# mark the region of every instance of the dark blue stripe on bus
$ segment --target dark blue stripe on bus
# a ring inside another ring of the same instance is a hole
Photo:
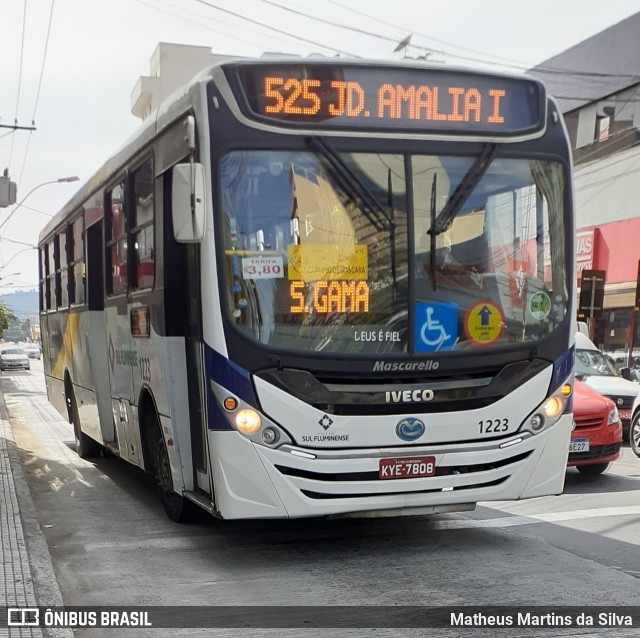
[[[257,401],[253,389],[249,372],[230,361],[205,344],[205,368],[206,378],[215,382],[246,403],[257,408]],[[219,405],[212,391],[211,385],[207,380],[208,423],[208,428],[214,430],[232,430],[226,414]]]

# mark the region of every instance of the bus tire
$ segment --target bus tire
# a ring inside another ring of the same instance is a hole
[[[629,434],[629,440],[630,446],[632,450],[636,456],[640,457],[640,411],[638,411],[633,417],[630,427]]]
[[[76,445],[76,451],[79,457],[83,459],[100,456],[102,450],[102,446],[90,437],[82,432],[80,422],[79,413],[76,400],[73,392],[70,397],[71,411],[71,420],[73,425]]]
[[[599,463],[580,466],[577,466],[578,471],[583,474],[592,476],[601,474],[609,467],[610,463],[607,462],[603,463]]]
[[[153,455],[154,459],[154,466],[157,489],[165,512],[170,520],[179,523],[187,523],[192,519],[193,509],[191,502],[187,500],[179,494],[174,491],[171,469],[168,453],[164,438],[161,433],[156,442]]]

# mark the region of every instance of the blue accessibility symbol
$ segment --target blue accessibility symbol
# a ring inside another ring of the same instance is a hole
[[[415,352],[435,352],[453,349],[458,339],[458,304],[447,302],[426,302],[415,304],[414,347]]]

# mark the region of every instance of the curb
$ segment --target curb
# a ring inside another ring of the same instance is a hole
[[[3,488],[0,503],[0,523],[5,591],[5,604],[19,606],[55,606],[60,607],[64,605],[58,581],[54,571],[48,546],[37,518],[34,504],[24,474],[3,393],[0,391],[0,484]],[[73,632],[67,628],[31,628],[9,628],[6,635],[0,627],[0,636],[42,636],[46,638],[73,638]]]

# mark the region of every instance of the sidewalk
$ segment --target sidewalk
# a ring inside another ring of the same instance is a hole
[[[23,472],[4,398],[0,392],[0,544],[2,552],[2,571],[0,575],[0,607],[63,606],[62,598],[52,564],[47,544],[36,517],[33,503]],[[0,628],[0,638],[72,638],[73,634],[70,629],[44,629],[36,627],[7,627],[3,622]]]

